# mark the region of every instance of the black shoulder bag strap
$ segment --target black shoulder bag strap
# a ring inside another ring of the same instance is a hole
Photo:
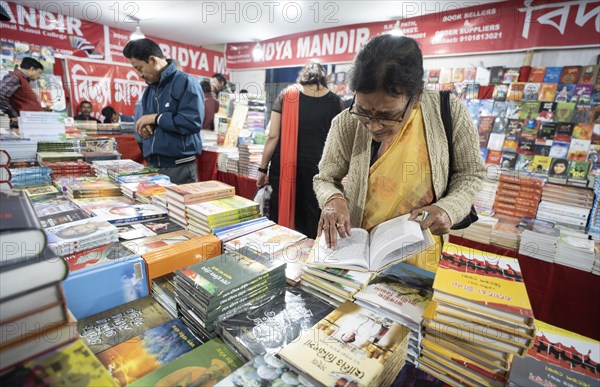
[[[446,136],[448,146],[449,166],[447,184],[444,196],[448,193],[453,173],[454,173],[454,155],[452,135],[453,128],[450,101],[450,91],[440,91],[440,106],[441,116]],[[470,213],[461,221],[453,225],[451,228],[455,230],[459,229],[463,229],[467,227],[472,223],[477,221],[478,217],[475,208],[471,205]]]

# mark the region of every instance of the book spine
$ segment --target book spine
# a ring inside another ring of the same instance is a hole
[[[139,222],[143,222],[148,220],[157,219],[164,219],[166,216],[166,214],[154,214],[152,215],[146,215],[135,217],[128,218],[124,219],[120,219],[108,220],[109,223],[114,224],[126,224]]]

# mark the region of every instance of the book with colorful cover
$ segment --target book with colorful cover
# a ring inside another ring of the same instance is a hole
[[[596,176],[600,175],[600,144],[592,144],[588,152],[587,161],[591,163],[589,174],[595,175],[597,179],[598,177]]]
[[[502,83],[507,84],[511,84],[518,81],[520,72],[520,68],[506,68],[504,74],[502,78]]]
[[[570,142],[553,141],[550,151],[549,155],[548,156],[554,159],[566,159],[568,154],[568,151],[570,146]]]
[[[592,124],[594,120],[592,117],[595,112],[590,106],[581,106],[577,105],[574,111],[573,116],[573,122],[580,123],[588,124]],[[600,109],[596,109],[599,111],[600,113]]]
[[[529,74],[527,81],[528,82],[542,83],[544,81],[544,77],[546,72],[546,67],[532,67]]]
[[[0,376],[0,382],[6,386],[117,386],[110,374],[96,358],[81,340],[73,342],[21,364],[9,372]]]
[[[515,166],[516,166],[517,156],[518,156],[516,152],[503,152],[500,167],[504,170],[514,170]]]
[[[247,311],[226,319],[218,323],[218,328],[220,335],[246,357],[251,358],[269,353],[276,354],[284,347],[297,339],[300,334],[312,327],[332,311],[332,307],[302,289],[290,287],[282,291],[270,301],[262,305],[254,306]]]
[[[490,68],[489,79],[489,83],[496,84],[502,83],[503,78],[505,73],[505,68],[502,66],[494,66]]]
[[[587,65],[589,66],[584,66],[582,69],[581,76],[578,83],[581,84],[588,84],[592,85],[597,82],[600,65]]]
[[[520,119],[520,117],[522,109],[523,102],[521,101],[510,101],[507,109],[506,118],[513,119]]]
[[[493,91],[492,98],[496,101],[506,101],[508,94],[509,90],[509,86],[505,84],[496,84]]]
[[[273,225],[229,241],[225,243],[225,248],[230,251],[238,250],[243,247],[247,247],[262,253],[268,253],[274,255],[295,244],[306,238],[306,236],[294,230],[278,225]]]
[[[94,215],[101,219],[103,219],[112,224],[127,224],[139,222],[144,222],[150,220],[158,220],[167,218],[168,211],[155,205],[149,204],[136,204],[132,205],[125,205],[92,210]]]
[[[489,151],[487,157],[485,161],[487,164],[496,165],[500,165],[500,164],[502,157],[502,151],[490,150]]]
[[[506,119],[507,109],[508,111],[509,102],[503,101],[495,101],[493,106],[492,115],[498,118]]]
[[[593,124],[577,123],[574,128],[572,134],[572,139],[588,140],[592,140]]]
[[[508,91],[506,97],[507,102],[508,101],[521,101],[523,100],[523,96],[525,84],[524,82],[515,82],[508,85]]]
[[[443,303],[465,306],[468,310],[485,311],[495,316],[530,326],[533,322],[533,312],[528,297],[520,267],[517,259],[478,250],[450,243],[445,243],[443,249],[442,254],[433,285],[434,291],[434,300]]]
[[[530,166],[529,172],[533,174],[542,175],[547,175],[551,164],[552,159],[550,157],[546,156],[539,155],[535,155],[532,162]]]
[[[574,124],[570,123],[560,122],[558,123],[557,124],[556,131],[554,139],[555,141],[570,142],[572,138],[572,134],[574,129]]]
[[[140,386],[210,386],[214,385],[229,375],[244,364],[244,361],[219,339],[213,339],[160,368],[141,378],[130,384],[131,387]]]
[[[569,149],[567,157],[570,160],[580,161],[584,161],[587,159],[587,155],[591,142],[590,140],[572,139]]]
[[[533,140],[525,139],[521,139],[518,144],[517,152],[518,154],[529,155],[534,155],[535,151],[535,141]]]
[[[555,83],[541,83],[540,88],[538,96],[538,100],[541,102],[553,102],[555,99],[556,92],[558,85]]]
[[[68,307],[76,318],[80,319],[148,295],[149,291],[144,260],[136,254],[127,259],[103,263],[70,273],[66,280],[62,283],[66,298]]]
[[[528,172],[534,157],[533,154],[519,154],[517,158],[517,162],[515,168],[516,171],[523,172]]]
[[[67,264],[70,272],[72,272],[93,266],[103,264],[103,263],[126,259],[130,258],[134,254],[119,243],[115,242],[86,250],[63,256],[63,258]]]
[[[142,334],[148,330],[172,320],[170,316],[151,296],[146,296],[79,320],[77,323],[77,329],[82,339],[91,351],[96,354],[99,353]]]
[[[297,340],[283,348],[279,353],[280,357],[294,368],[311,377],[316,383],[324,385],[334,385],[342,381],[362,386],[381,385],[390,385],[404,364],[408,349],[409,329],[389,319],[350,302],[346,302],[328,315]]]
[[[560,102],[556,104],[555,119],[556,122],[568,122],[566,123],[572,122],[575,109],[575,103],[567,102]]]
[[[104,220],[92,217],[47,228],[45,231],[47,238],[48,246],[54,249],[58,254],[62,256],[89,249],[113,242],[118,242],[118,233],[116,227]]]
[[[132,200],[123,196],[119,192],[118,196],[105,197],[93,198],[87,198],[73,199],[72,202],[87,213],[91,215],[94,209],[103,208],[122,205],[132,204]]]
[[[550,182],[561,183],[566,184],[568,177],[569,161],[565,158],[553,158],[551,166],[548,174]]]
[[[575,102],[579,106],[591,106],[591,96],[593,89],[593,85],[581,84],[576,84],[574,92],[571,102]]]
[[[558,82],[560,78],[560,74],[562,71],[562,67],[546,67],[546,73],[544,76],[544,82],[547,83],[558,83]]]
[[[251,200],[238,196],[233,196],[225,198],[193,204],[187,206],[187,211],[190,216],[194,216],[201,220],[208,222],[209,224],[218,220],[247,214],[259,213],[259,204]]]
[[[558,83],[565,84],[573,84],[577,83],[580,78],[581,74],[582,66],[563,66]]]
[[[203,344],[180,319],[175,319],[146,331],[128,341],[123,342],[95,355],[98,359],[111,373],[116,382],[121,386],[125,386],[153,371],[173,361],[197,347]]]
[[[555,102],[572,102],[572,99],[574,95],[575,89],[575,84],[560,84],[557,86],[557,90],[555,96]]]
[[[521,109],[521,113],[519,118],[524,120],[526,121],[531,119],[535,120],[538,114],[539,114],[540,106],[540,102],[534,102],[531,101],[527,102],[523,102]]]
[[[85,219],[89,217],[87,213],[80,209],[76,208],[76,209],[55,214],[42,217],[39,217],[40,222],[44,228],[48,228],[66,223],[73,222],[78,220]]]
[[[540,83],[525,83],[525,84],[523,88],[523,98],[522,96],[523,101],[538,101],[538,97],[540,88]]]
[[[29,197],[33,202],[37,202],[42,201],[56,197],[60,192],[55,186],[49,185],[33,187],[24,188],[23,190]]]
[[[534,154],[536,155],[545,156],[549,156],[550,151],[551,149],[551,145],[546,145],[543,140],[537,140],[535,141],[540,141],[543,143],[536,143],[534,150]],[[547,142],[551,143],[551,139]]]
[[[126,241],[164,234],[179,231],[180,231],[184,228],[173,221],[168,219],[163,219],[161,220],[154,220],[143,223],[124,225],[118,227],[119,238]]]
[[[587,186],[587,178],[590,168],[590,162],[586,161],[572,160],[569,162],[568,177],[568,182],[582,185]]]
[[[522,386],[537,385],[547,386],[552,385],[567,385],[590,386],[600,385],[600,374],[597,370],[600,366],[600,342],[584,336],[551,325],[535,319],[536,333],[533,345],[524,357],[514,357],[509,378],[509,383]]]

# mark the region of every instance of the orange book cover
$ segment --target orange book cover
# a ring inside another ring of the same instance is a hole
[[[173,186],[168,187],[167,195],[178,199],[186,204],[194,202],[198,202],[204,200],[213,200],[221,198],[230,197],[235,195],[235,188],[227,184],[217,181],[205,181],[193,183]]]
[[[554,101],[557,88],[558,84],[554,83],[542,83],[539,90],[538,99],[541,102],[552,102]]]
[[[541,83],[543,82],[546,70],[546,67],[532,67],[528,77],[527,82]]]
[[[156,249],[142,255],[147,265],[149,280],[162,276],[203,261],[221,254],[221,241],[211,233],[207,235],[200,236],[168,246]]]

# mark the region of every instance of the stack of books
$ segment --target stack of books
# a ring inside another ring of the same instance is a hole
[[[546,184],[542,191],[542,200],[539,204],[537,218],[576,228],[583,230],[587,224],[594,199],[594,192],[590,189],[576,188],[551,184]]]
[[[533,315],[518,260],[452,244],[445,244],[433,285],[434,291],[433,299],[423,315],[425,335],[418,367],[451,385],[457,384],[502,386],[506,384],[511,357],[522,356],[533,343],[534,335]]]
[[[449,235],[453,235],[481,243],[489,245],[491,241],[491,235],[493,227],[498,223],[498,219],[494,217],[478,214],[479,219],[468,227],[464,229],[460,230],[451,230]]]
[[[78,338],[74,328],[74,319],[67,309],[60,282],[67,276],[68,270],[66,263],[56,256],[55,252],[46,245],[46,237],[29,199],[23,192],[8,190],[0,192],[2,222],[0,224],[0,242],[2,259],[0,263],[0,307],[2,311],[0,318],[0,371],[5,371],[25,360],[36,357],[41,354]],[[40,338],[54,338],[45,340]]]
[[[32,186],[47,185],[52,183],[51,176],[52,170],[45,166],[33,165],[35,166],[15,166],[14,162],[9,165],[10,175],[11,175],[10,182],[13,188]]]
[[[52,199],[48,199],[34,203],[34,209],[39,220],[40,220],[42,227],[47,228],[79,220],[89,218],[88,214],[63,196],[59,196]]]
[[[236,195],[235,196],[199,203],[187,205],[186,209],[186,213],[188,220],[188,229],[200,235],[211,233],[214,229],[254,219],[260,217],[259,208],[259,204],[248,199]]]
[[[40,186],[36,186],[24,188],[21,191],[25,192],[32,202],[36,203],[42,201],[50,200],[56,198],[60,193],[59,189],[54,186],[50,185],[44,185]]]
[[[152,280],[151,289],[152,298],[168,312],[174,318],[178,317],[175,296],[174,274],[171,273]]]
[[[578,269],[587,272],[591,272],[596,262],[600,257],[595,256],[595,246],[594,241],[588,238],[587,234],[583,234],[573,230],[561,229],[557,245],[556,256],[554,262],[560,264]]]
[[[49,246],[60,256],[64,256],[90,249],[114,242],[118,242],[119,237],[117,228],[103,219],[91,218],[83,219],[63,224],[45,229]]]
[[[97,180],[92,180],[72,183],[67,185],[67,195],[70,199],[91,198],[110,197],[121,196],[121,191],[119,185],[105,180],[95,179]]]
[[[301,274],[301,283],[303,289],[324,301],[336,307],[347,301],[353,301],[356,294],[367,286],[374,276],[374,273],[321,266],[305,266]]]
[[[526,176],[515,173],[502,172],[499,178],[499,183],[494,204],[494,212],[498,214],[516,217],[522,217],[535,218],[539,201],[542,193],[543,179],[530,176]]]
[[[37,161],[40,163],[53,162],[76,161],[83,161],[83,154],[76,152],[42,152],[38,151],[37,156]]]
[[[184,322],[203,340],[208,340],[216,336],[215,325],[217,318],[223,319],[246,311],[253,304],[257,304],[268,300],[285,286],[285,263],[260,256],[248,251],[243,250],[234,254],[224,254],[175,272],[175,292],[178,311]]]
[[[487,215],[491,215],[493,212],[493,206],[495,201],[496,193],[498,186],[498,181],[491,181],[486,179],[483,183],[481,190],[478,191],[475,197],[474,204],[476,211],[480,214]]]
[[[218,171],[225,172],[226,174],[229,170],[236,169],[237,171],[237,162],[239,158],[238,148],[229,148],[220,146],[216,151],[218,152],[217,167]],[[230,163],[236,165],[229,166]]]
[[[57,162],[44,162],[45,166],[46,166],[52,170],[52,179],[55,180],[65,177],[78,177],[92,175],[91,165],[86,162],[82,161],[59,161]]]
[[[520,220],[520,218],[511,217],[499,215],[495,215],[498,221],[492,228],[490,242],[490,244],[515,250],[519,249],[522,230],[517,227]]]
[[[224,172],[232,174],[239,174],[239,153],[230,153],[228,155],[227,168]]]
[[[224,341],[247,359],[253,359],[257,356],[262,356],[266,354],[275,355],[284,347],[295,340],[302,332],[311,328],[334,309],[333,308],[300,288],[287,288],[275,294],[271,300],[246,312],[232,316],[217,323],[217,331]]]
[[[264,148],[264,145],[250,144],[241,144],[238,149],[239,149],[239,169],[240,175],[249,177],[255,179],[258,177],[258,168],[262,160],[262,156]]]
[[[167,175],[154,174],[152,176],[144,175],[132,175],[127,177],[136,177],[137,182],[121,182],[121,190],[124,196],[140,202],[150,204],[152,201],[152,196],[159,195],[166,195],[167,191],[166,187],[176,185],[172,183]]]
[[[533,384],[546,385],[550,383],[554,385],[569,385],[575,382],[579,385],[595,386],[600,385],[600,374],[598,370],[600,359],[598,352],[600,345],[599,341],[556,327],[538,320],[535,320],[536,333],[533,345],[527,352],[526,356],[514,358],[508,381],[509,385],[528,386]]]
[[[37,142],[33,141],[29,139],[21,138],[16,138],[0,137],[0,149],[4,150],[9,154],[12,161],[35,161],[37,156]]]
[[[596,242],[600,242],[600,178],[595,179],[594,191],[595,197],[593,202],[592,209],[590,213],[589,224],[589,231],[592,237]]]
[[[378,275],[366,288],[355,295],[356,304],[364,307],[382,315],[410,329],[410,335],[408,348],[407,361],[413,364],[417,364],[417,359],[420,353],[422,337],[422,314],[431,301],[433,293],[432,287],[434,279],[434,273],[401,262],[388,268]]]
[[[560,236],[560,230],[556,228],[554,223],[536,219],[524,218],[519,222],[518,227],[522,229],[521,240],[519,246],[519,254],[520,254],[552,263],[555,259],[558,240]]]
[[[333,385],[390,386],[405,363],[408,351],[409,329],[385,317],[350,302],[346,302],[326,316],[313,327],[280,351],[279,356],[304,378],[310,382],[306,385]]]
[[[96,176],[103,178],[109,178],[109,171],[113,171],[110,173],[116,177],[121,174],[126,175],[132,174],[145,168],[144,165],[141,164],[129,159],[125,159],[121,160],[108,160],[92,161],[92,167],[95,172]]]
[[[188,215],[186,209],[189,205],[225,198],[233,197],[235,194],[235,188],[219,181],[206,181],[167,187],[166,195],[170,217],[186,228],[188,224]]]
[[[280,225],[275,224],[231,240],[223,244],[225,252],[234,252],[242,248],[248,248],[260,254],[266,254],[273,258],[280,257],[288,262],[292,261],[291,257],[295,256],[297,249],[297,244],[306,238],[304,234]]]

